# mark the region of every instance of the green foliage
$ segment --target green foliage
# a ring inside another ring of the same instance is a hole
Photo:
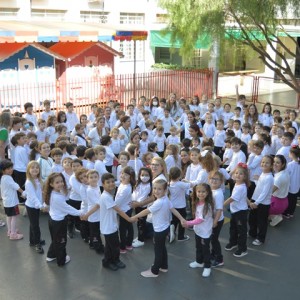
[[[293,83],[285,82],[298,91],[300,91],[300,86],[296,79],[285,58],[284,54],[277,50],[280,47],[274,47],[275,42],[290,56],[295,57],[296,54],[289,49],[278,37],[278,31],[286,32],[283,27],[285,20],[290,18],[297,19],[300,15],[300,0],[183,0],[160,0],[160,6],[168,11],[169,20],[167,30],[172,30],[172,41],[179,39],[184,41],[179,53],[186,59],[193,57],[193,52],[195,41],[199,36],[206,35],[215,40],[220,41],[221,45],[225,39],[235,41],[236,46],[245,45],[252,48],[258,55],[265,65],[274,70],[274,72],[284,81],[287,74],[291,78]],[[278,57],[283,61],[283,64],[279,64],[266,52],[266,43],[276,52]],[[299,47],[293,38],[289,37],[295,44],[295,47]]]
[[[191,67],[179,65],[173,64],[155,63],[157,64],[152,65],[151,67],[154,69],[158,69],[175,70],[193,71],[196,71],[200,69],[197,67]]]

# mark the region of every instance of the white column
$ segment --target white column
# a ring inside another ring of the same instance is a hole
[[[272,49],[271,45],[267,44],[266,49],[267,52],[274,61],[276,60],[276,52]],[[275,72],[269,68],[270,67],[265,66],[265,70],[264,75],[267,77],[275,78]],[[273,41],[272,45],[276,50],[277,45],[278,44],[274,42]],[[269,63],[273,66],[275,64]]]
[[[216,92],[217,82],[219,70],[220,49],[220,44],[218,40],[214,40],[212,45],[212,49],[209,62],[208,63],[208,67],[213,69],[214,72],[213,77],[213,94],[214,98],[216,96]]]

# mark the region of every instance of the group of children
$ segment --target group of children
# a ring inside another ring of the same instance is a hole
[[[160,272],[168,272],[168,259],[165,245],[166,237],[173,243],[177,229],[177,241],[186,241],[190,239],[185,233],[185,228],[193,226],[196,240],[196,260],[189,264],[191,268],[203,267],[203,277],[210,276],[211,268],[224,265],[219,237],[224,221],[223,207],[230,204],[230,239],[224,250],[230,251],[237,248],[233,255],[238,258],[247,255],[247,237],[253,238],[252,244],[258,246],[265,242],[268,225],[275,226],[284,218],[293,218],[299,193],[300,171],[299,128],[295,121],[297,114],[293,111],[285,113],[283,121],[279,111],[273,112],[269,102],[264,106],[262,114],[258,114],[255,105],[245,106],[245,96],[238,94],[237,105],[232,114],[229,102],[222,107],[220,98],[211,103],[204,95],[201,102],[198,97],[177,100],[175,94],[171,94],[168,100],[164,99],[140,97],[138,106],[133,98],[124,113],[121,109],[120,103],[110,100],[104,110],[93,104],[91,114],[77,117],[71,102],[66,104],[67,112],[59,111],[56,116],[50,108],[50,101],[44,101],[45,110],[39,119],[34,115],[32,103],[25,103],[25,115],[13,115],[9,137],[8,160],[1,161],[1,191],[5,213],[7,217],[7,235],[12,241],[24,238],[17,228],[18,204],[24,202],[30,225],[29,243],[39,253],[44,253],[39,224],[40,210],[49,211],[49,227],[51,238],[46,260],[50,262],[55,260],[60,267],[71,261],[66,252],[67,237],[72,238],[79,232],[82,239],[97,253],[104,254],[103,267],[115,270],[126,267],[119,255],[144,245],[146,238],[153,232],[155,259],[151,268],[140,274],[145,277],[157,277]],[[226,182],[230,187],[230,196],[224,202]],[[138,237],[134,239],[133,223],[137,221]],[[102,234],[106,242],[103,246]]]

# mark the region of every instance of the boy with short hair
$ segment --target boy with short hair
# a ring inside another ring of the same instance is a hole
[[[77,145],[73,143],[70,143],[66,145],[66,148],[67,156],[74,160],[75,159],[77,159],[77,149],[76,151]]]
[[[174,126],[173,125],[170,129],[170,135],[167,137],[166,142],[167,145],[171,144],[178,145],[180,144],[180,138],[177,134],[178,129]]]
[[[164,155],[166,140],[166,138],[164,134],[164,130],[163,126],[157,126],[156,130],[156,134],[153,140],[157,145],[157,154],[161,157],[165,156]]]
[[[112,173],[113,161],[116,160],[117,160],[117,158],[114,154],[110,146],[112,142],[111,143],[111,138],[109,135],[105,135],[101,137],[101,145],[103,145],[106,151],[105,156],[104,162],[107,170],[110,173]]]
[[[235,134],[235,136],[241,139],[242,133],[241,128],[241,124],[240,120],[236,119],[235,121],[234,119],[233,126],[233,130]]]
[[[104,257],[102,261],[103,267],[115,271],[119,269],[125,268],[126,266],[120,259],[120,246],[118,228],[118,223],[117,214],[118,214],[127,221],[131,223],[131,219],[123,212],[120,209],[116,204],[113,197],[113,194],[115,190],[115,179],[113,175],[109,173],[107,173],[101,176],[101,183],[103,186],[103,193],[101,194],[99,204],[96,204],[84,217],[85,220],[93,213],[100,209],[100,232],[104,235],[105,241]]]
[[[106,150],[104,146],[100,145],[95,147],[94,146],[95,158],[95,162],[94,166],[95,170],[99,173],[99,185],[101,190],[103,190],[102,185],[102,183],[100,179],[102,175],[108,173],[108,172],[105,166],[104,159],[105,161]]]
[[[33,113],[33,104],[29,102],[28,102],[24,104],[24,109],[26,113],[22,116],[29,122],[32,122],[36,128],[37,126],[37,118]]]
[[[62,162],[63,151],[59,148],[53,148],[50,153],[51,156],[54,162],[54,163],[52,167],[52,172],[56,172],[61,173],[63,172],[63,167],[61,162]]]
[[[247,146],[248,144],[251,139],[250,131],[251,129],[251,125],[248,123],[244,123],[242,126],[242,131],[241,138],[242,142],[244,142]]]
[[[91,112],[88,117],[88,122],[92,124],[95,122],[96,118],[95,115],[98,107],[99,106],[95,103],[91,105]]]
[[[43,104],[44,108],[44,112],[42,112],[41,117],[44,121],[47,121],[49,116],[53,116],[55,115],[54,111],[51,111],[51,102],[48,100],[44,100]]]
[[[95,153],[93,148],[90,148],[85,150],[85,155],[87,162],[85,167],[90,170],[93,169],[94,169],[95,161],[96,157],[95,159]]]
[[[79,124],[80,122],[77,115],[74,111],[74,108],[73,103],[69,102],[68,101],[65,105],[67,109],[66,116],[67,120],[65,124],[67,127],[68,132],[71,133],[74,128],[75,128],[76,124]]]
[[[44,142],[46,141],[47,131],[45,130],[46,128],[46,121],[43,119],[38,119],[38,128],[35,133],[36,133],[38,142]]]
[[[230,174],[231,176],[238,164],[239,163],[246,163],[246,158],[245,154],[241,151],[242,142],[239,138],[235,137],[234,136],[231,140],[231,148],[233,152],[232,160],[228,167],[226,169]]]
[[[281,139],[282,147],[277,151],[276,155],[283,155],[286,159],[287,163],[291,162],[292,161],[290,157],[289,156],[289,152],[291,147],[292,141],[293,143],[294,135],[290,132],[284,132],[282,137]]]

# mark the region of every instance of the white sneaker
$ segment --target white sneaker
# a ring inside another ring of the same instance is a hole
[[[69,263],[71,259],[69,255],[66,255],[65,262],[65,264]]]
[[[271,223],[270,221],[270,226],[274,227],[275,226],[279,224],[283,219],[282,215],[275,215],[272,219]]]
[[[138,241],[138,237],[137,236],[134,240],[133,238],[133,242],[134,242]]]
[[[172,243],[175,239],[175,227],[172,223],[170,226],[170,232],[169,243]]]
[[[203,268],[204,267],[204,263],[200,264],[195,261],[193,262],[192,262],[189,264],[190,268]]]
[[[46,257],[46,261],[48,262],[52,262],[52,261],[56,260],[56,257],[52,258],[50,257]]]
[[[211,268],[204,268],[202,275],[202,277],[209,277],[211,273]]]
[[[262,245],[264,243],[260,241],[261,240],[255,239],[252,243],[253,245],[258,246]]]
[[[132,247],[136,248],[144,246],[145,243],[141,241],[137,240],[135,241],[133,241],[132,246]]]

